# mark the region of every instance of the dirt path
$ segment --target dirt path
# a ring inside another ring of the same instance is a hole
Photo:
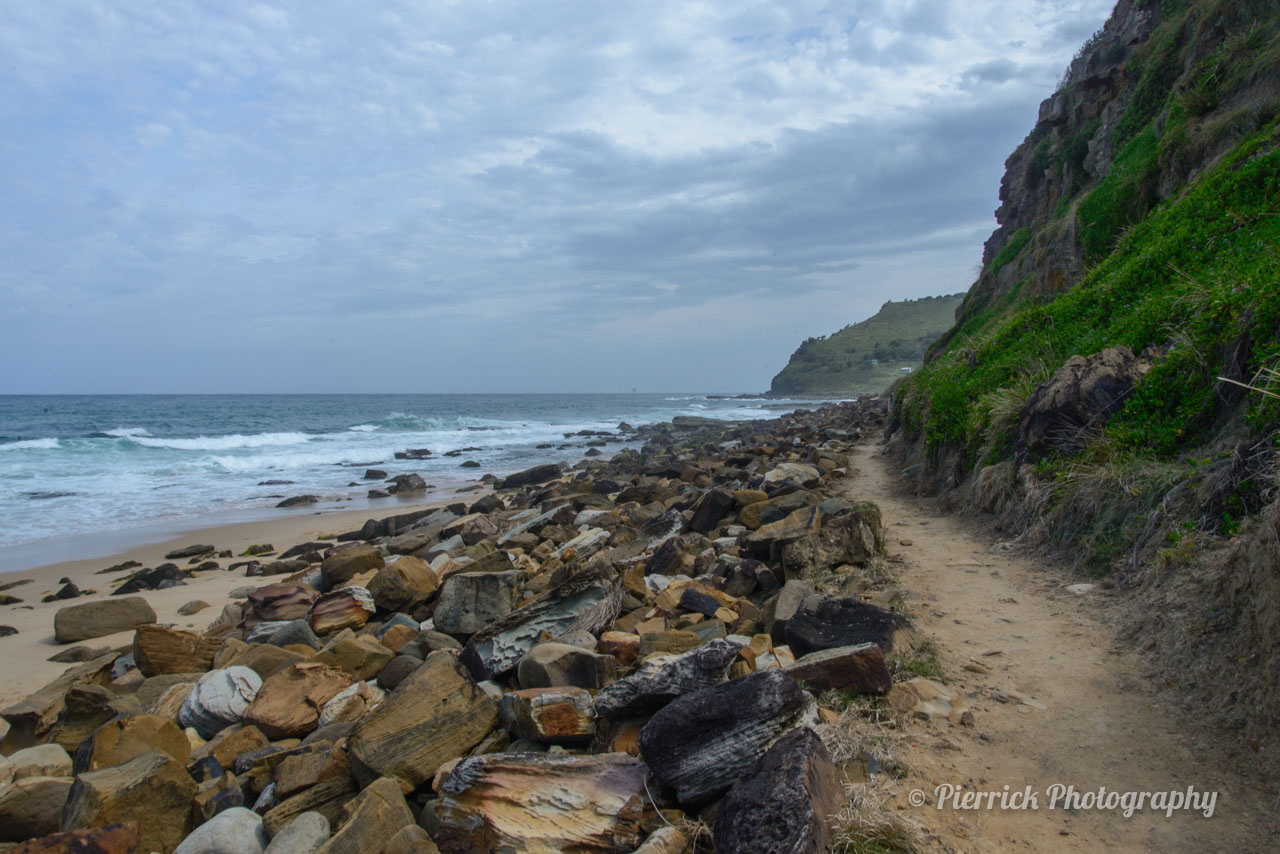
[[[972,532],[971,526],[905,494],[878,446],[861,446],[851,494],[879,503],[888,534],[888,550],[917,627],[937,645],[946,684],[974,714],[974,727],[952,726],[946,722],[910,724],[915,737],[904,758],[912,774],[901,783],[893,805],[926,824],[941,850],[1046,852],[1147,851],[1157,852],[1280,851],[1280,839],[1271,798],[1213,764],[1214,747],[1181,731],[1140,676],[1140,660],[1113,643],[1111,630],[1096,615],[1108,594],[1099,588],[1079,596],[1065,588],[1078,581]],[[1193,810],[1136,812],[1128,819],[1118,810],[1048,809],[1053,784],[1074,785],[1077,791],[1185,791],[1218,792],[1211,819]],[[936,809],[935,789],[945,783],[985,792],[1030,790],[1038,795],[1038,809]],[[911,790],[928,793],[924,807],[909,804]]]

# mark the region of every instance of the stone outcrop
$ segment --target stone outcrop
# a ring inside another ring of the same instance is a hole
[[[120,765],[78,775],[67,796],[61,819],[62,830],[71,831],[124,821],[136,821],[139,826],[142,847],[148,851],[172,852],[187,834],[191,826],[190,804],[197,787],[182,765],[161,750],[152,750]]]
[[[102,599],[64,607],[58,610],[54,618],[55,639],[61,644],[73,643],[135,629],[139,626],[157,621],[155,612],[143,597],[127,597],[118,599]]]

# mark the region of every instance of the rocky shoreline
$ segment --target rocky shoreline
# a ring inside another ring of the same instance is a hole
[[[730,424],[691,419],[641,428],[642,447],[568,466],[542,465],[499,481],[492,496],[375,520],[330,540],[270,547],[226,569],[250,578],[201,633],[159,624],[145,593],[178,583],[218,551],[202,543],[168,555],[189,564],[137,569],[118,584],[124,594],[60,607],[52,621],[56,635],[72,668],[46,687],[0,711],[0,846],[16,852],[533,852],[830,851],[846,799],[836,742],[841,709],[858,695],[916,696],[901,665],[915,640],[904,616],[873,601],[870,566],[884,549],[879,509],[849,498],[850,448],[887,419],[883,400],[867,398],[765,421]],[[93,639],[132,630],[131,645],[93,648]]]

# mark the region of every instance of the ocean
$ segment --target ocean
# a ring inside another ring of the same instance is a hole
[[[623,420],[636,427],[688,414],[730,420],[766,418],[816,402],[804,400],[726,399],[694,394],[534,394],[526,395],[166,395],[0,396],[0,572],[24,568],[43,553],[65,560],[101,552],[105,542],[124,542],[134,531],[191,529],[299,511],[274,509],[282,497],[310,493],[323,500],[309,509],[370,507],[371,515],[395,512],[395,500],[365,498],[369,487],[382,484],[360,480],[366,467],[382,468],[392,475],[416,471],[438,488],[429,497],[477,480],[485,473],[502,475],[541,463],[584,458],[587,437],[565,435],[584,430],[615,432]],[[427,460],[395,460],[394,452],[425,448],[433,453]],[[602,450],[607,456],[625,446],[612,442]],[[481,468],[461,468],[465,460],[477,461]]]

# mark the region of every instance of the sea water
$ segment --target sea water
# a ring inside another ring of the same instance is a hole
[[[66,548],[68,536],[86,543],[127,542],[130,531],[180,522],[192,528],[289,512],[273,509],[282,497],[309,493],[321,497],[320,509],[368,507],[374,516],[381,504],[365,497],[370,487],[383,484],[361,480],[366,467],[380,468],[392,476],[415,471],[438,488],[427,496],[446,495],[486,473],[501,475],[546,462],[577,461],[588,451],[580,430],[616,432],[621,421],[637,426],[688,414],[731,420],[766,418],[813,402],[801,400],[727,399],[694,394],[580,394],[572,395],[206,395],[0,396],[0,572],[33,565],[33,555],[57,552],[57,560],[86,555]],[[427,460],[396,460],[394,452],[425,448],[433,452]],[[83,536],[117,531],[114,540]],[[612,443],[601,450],[608,456],[624,446]],[[465,460],[475,460],[481,468],[461,468]],[[465,448],[461,456],[444,455]]]

